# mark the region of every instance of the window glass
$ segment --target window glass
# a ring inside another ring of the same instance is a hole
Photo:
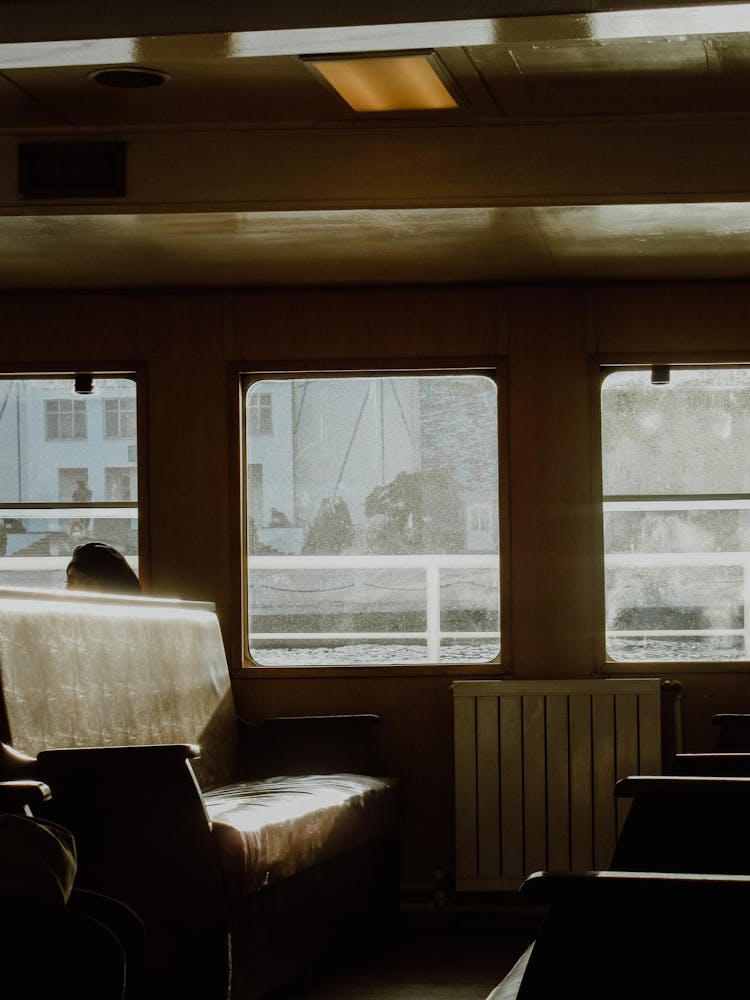
[[[103,402],[104,408],[104,435],[108,438],[118,438],[127,437],[134,438],[136,434],[136,414],[135,397],[118,397],[116,398],[105,398]]]
[[[46,440],[51,441],[74,440],[85,440],[87,436],[86,405],[84,401],[68,399],[46,399],[45,404],[45,422]]]
[[[257,392],[248,396],[248,421],[250,435],[273,434],[273,413],[272,394]]]
[[[708,661],[750,659],[746,627],[750,618],[750,369],[742,367],[676,368],[658,376],[669,381],[652,382],[651,370],[622,370],[607,375],[602,384],[602,415],[607,653],[614,660]]]
[[[108,542],[123,552],[136,570],[138,549],[137,452],[135,443],[136,381],[126,378],[95,378],[95,392],[87,396],[74,395],[72,375],[64,377],[25,378],[7,376],[0,379],[0,587],[62,587],[65,583],[65,568],[76,545],[88,541]]]
[[[249,384],[246,395],[246,485],[249,651],[257,664],[278,665],[486,662],[499,656],[499,612],[497,386],[493,379],[479,374],[410,376],[352,376],[285,379],[262,378]]]

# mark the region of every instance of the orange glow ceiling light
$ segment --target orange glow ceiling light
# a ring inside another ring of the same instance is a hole
[[[304,56],[301,60],[356,112],[379,112],[417,110],[441,110],[456,109],[462,105],[459,90],[433,51],[420,52],[330,56]]]

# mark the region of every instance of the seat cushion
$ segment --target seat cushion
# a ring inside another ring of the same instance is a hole
[[[228,891],[236,899],[398,830],[400,813],[396,781],[392,779],[340,773],[336,774],[268,778],[259,781],[237,783],[206,792],[204,796]]]

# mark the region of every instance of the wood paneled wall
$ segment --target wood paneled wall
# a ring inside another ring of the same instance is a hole
[[[448,287],[92,294],[7,294],[2,297],[2,344],[4,369],[51,370],[141,364],[145,372],[147,492],[144,498],[148,536],[147,581],[152,593],[215,601],[222,617],[228,648],[236,648],[233,590],[238,579],[235,475],[236,365],[240,363],[262,368],[276,362],[291,369],[317,359],[361,364],[423,358],[434,363],[466,357],[507,357],[507,441],[510,620],[504,622],[512,667],[519,678],[587,677],[601,667],[596,635],[601,565],[592,419],[591,355],[601,354],[624,360],[689,352],[711,359],[750,356],[750,284],[599,285],[595,286]],[[407,812],[402,876],[408,885],[428,887],[435,869],[452,870],[451,676],[380,676],[375,672],[301,676],[247,671],[235,680],[241,710],[246,716],[373,711],[383,716],[379,736],[384,769],[404,778]],[[667,675],[684,681],[686,749],[710,749],[712,712],[750,709],[750,674],[729,666],[718,672],[678,669]]]

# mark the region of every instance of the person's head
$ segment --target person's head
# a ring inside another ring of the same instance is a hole
[[[126,594],[141,594],[141,587],[136,575],[120,552],[108,544],[97,542],[90,542],[78,546],[74,551],[66,572],[68,589]]]

